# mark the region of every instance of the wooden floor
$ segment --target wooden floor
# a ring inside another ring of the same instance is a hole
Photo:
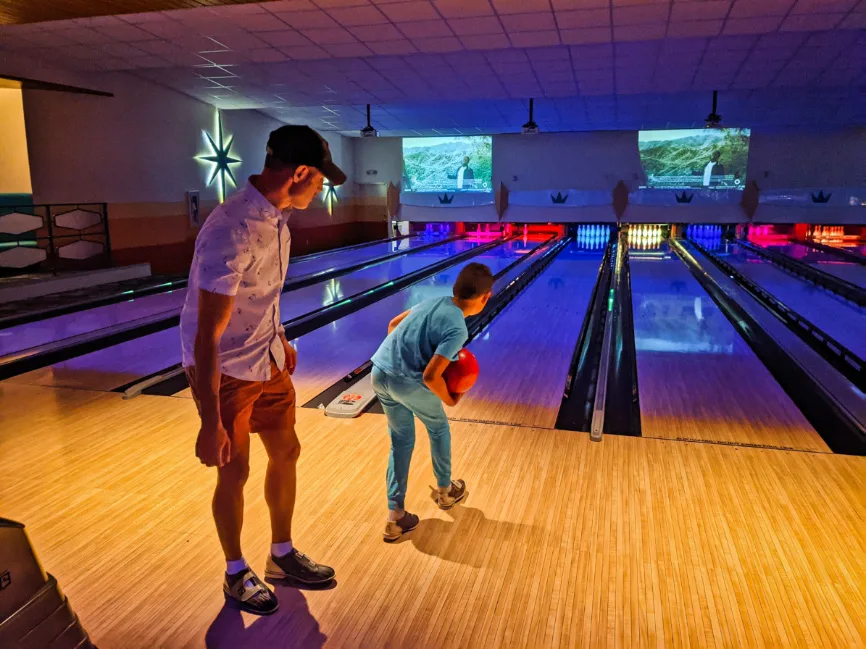
[[[427,442],[419,439],[411,474],[408,507],[420,515],[423,523],[400,544],[381,543],[387,442],[383,418],[372,414],[352,421],[331,420],[312,410],[298,411],[302,451],[295,541],[301,549],[337,568],[338,586],[324,592],[277,589],[283,606],[275,617],[256,619],[225,609],[220,591],[221,559],[208,509],[214,475],[192,457],[197,418],[191,400],[144,396],[125,402],[116,394],[8,383],[0,383],[0,514],[23,521],[46,568],[57,577],[99,648],[274,647],[548,648],[599,647],[865,647],[866,632],[866,458],[611,436],[596,445],[582,433],[457,422],[453,426],[455,476],[468,480],[467,501],[450,512],[438,511],[428,497],[432,481]],[[260,491],[265,463],[260,444],[255,443],[244,537],[248,559],[261,571],[269,541],[266,508]]]

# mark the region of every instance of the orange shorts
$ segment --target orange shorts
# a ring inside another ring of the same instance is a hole
[[[294,387],[287,369],[280,371],[272,359],[271,364],[271,378],[267,381],[247,381],[221,375],[219,399],[222,423],[233,442],[240,436],[244,437],[252,433],[275,433],[294,432],[296,399]],[[195,367],[187,367],[186,371],[196,404],[200,411],[200,406],[195,387]]]

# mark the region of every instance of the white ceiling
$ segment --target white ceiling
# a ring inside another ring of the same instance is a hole
[[[304,121],[323,130],[355,131],[364,123],[363,104],[373,103],[374,127],[392,134],[470,131],[513,131],[526,120],[526,97],[536,97],[536,120],[545,131],[699,125],[710,109],[710,90],[720,90],[720,111],[728,124],[743,126],[866,123],[866,0],[353,0],[282,0],[269,2],[0,27],[0,47],[87,73],[122,70],[182,91],[224,109],[255,108],[285,121]]]

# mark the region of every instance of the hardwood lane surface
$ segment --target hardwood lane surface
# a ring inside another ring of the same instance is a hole
[[[116,394],[0,383],[0,499],[4,516],[23,521],[45,567],[55,575],[99,647],[188,649],[210,647],[370,648],[375,647],[571,649],[617,647],[864,647],[866,638],[866,458],[609,436],[593,444],[585,433],[454,422],[454,475],[468,480],[469,498],[449,512],[439,511],[428,497],[433,478],[426,441],[420,436],[410,477],[408,507],[420,515],[422,524],[399,544],[383,544],[384,476],[389,443],[383,416],[368,415],[356,420],[332,420],[302,409],[297,416],[303,448],[299,466],[299,493],[294,540],[300,549],[336,567],[339,584],[330,591],[277,590],[283,606],[272,618],[253,618],[224,607],[220,590],[223,565],[209,513],[214,473],[192,457],[198,418],[189,400],[147,396],[125,402]],[[265,458],[259,441],[254,441],[244,537],[247,558],[261,572],[270,538],[262,487]]]
[[[798,243],[788,243],[780,245],[768,245],[767,248],[782,253],[832,275],[866,289],[866,266],[851,262],[826,252]]]
[[[41,345],[88,333],[141,318],[162,314],[169,316],[184,305],[186,287],[177,290],[131,299],[126,301],[59,316],[0,330],[0,355],[9,354]],[[384,255],[399,250],[411,248],[430,243],[431,239],[418,237],[390,243],[382,243],[354,250],[336,251],[321,258],[291,263],[288,272],[289,279],[312,273],[345,266]],[[344,288],[354,292],[353,280],[359,280],[354,284],[369,284],[371,275],[382,276],[386,279],[401,269],[400,265],[386,267],[381,264],[364,271],[364,275],[352,274],[351,278],[339,278],[332,283],[324,283],[294,292],[291,301],[284,300],[283,304],[288,308],[295,306],[303,309],[307,303],[320,304],[339,286],[342,279],[348,283]],[[453,254],[454,249],[449,248],[447,254]]]
[[[828,452],[827,446],[682,262],[675,256],[664,259],[635,256],[630,262],[642,434],[644,436],[770,446]]]
[[[766,260],[758,255],[735,244],[730,244],[727,261],[743,274],[769,292],[787,306],[806,318],[861,358],[866,360],[866,309],[790,273]]]
[[[142,337],[15,377],[15,382],[109,390],[181,362],[179,331],[177,326],[169,329]],[[447,243],[437,247],[387,262],[337,278],[285,293],[281,297],[281,316],[285,320],[342,300],[346,296],[351,295],[479,245],[479,242],[466,240]]]
[[[603,251],[583,252],[573,243],[559,255],[543,273],[517,297],[469,347],[478,359],[481,370],[476,384],[455,408],[448,410],[451,418],[553,428],[555,423],[572,354],[597,276]]]

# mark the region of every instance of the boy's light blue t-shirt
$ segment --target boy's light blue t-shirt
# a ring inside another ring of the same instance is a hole
[[[434,355],[439,355],[453,361],[468,339],[468,333],[463,313],[453,302],[450,297],[428,299],[413,307],[409,314],[383,342],[371,360],[376,367],[392,376],[422,382],[424,370]]]

